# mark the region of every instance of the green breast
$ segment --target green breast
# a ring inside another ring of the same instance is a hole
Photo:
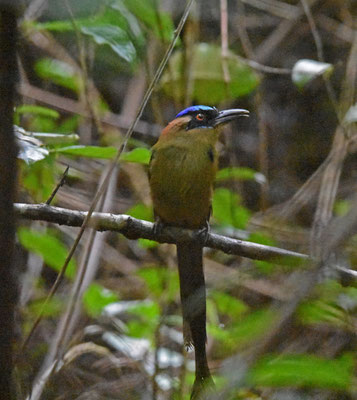
[[[189,143],[183,143],[179,141],[171,143],[159,143],[153,147],[153,157],[150,166],[150,184],[155,213],[161,218],[164,223],[195,229],[203,226],[209,217],[211,204],[212,188],[217,167],[217,159],[216,152],[213,145],[208,142],[193,141]]]

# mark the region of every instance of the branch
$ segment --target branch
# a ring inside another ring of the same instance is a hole
[[[197,240],[197,231],[193,231],[174,227],[164,227],[162,231],[158,234],[154,233],[154,224],[150,222],[137,219],[130,216],[121,214],[117,215],[109,213],[102,213],[94,212],[89,222],[89,226],[99,231],[112,231],[121,233],[129,239],[135,239],[142,238],[154,240],[160,243],[176,243],[182,241],[193,240]],[[275,247],[258,244],[222,236],[217,234],[209,233],[204,246],[223,251],[223,252],[256,260],[273,261],[283,265],[301,263],[308,260],[307,255]],[[16,203],[14,206],[17,217],[25,219],[45,221],[62,225],[80,227],[88,213],[84,211],[78,211],[55,207],[44,204],[30,204]]]

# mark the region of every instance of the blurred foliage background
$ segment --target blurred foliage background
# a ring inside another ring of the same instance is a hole
[[[353,136],[356,131],[356,97],[357,67],[356,2],[352,0],[195,0],[180,39],[121,160],[115,170],[98,209],[152,221],[153,217],[146,173],[151,149],[163,126],[182,109],[192,104],[207,104],[221,108],[236,107],[249,109],[252,116],[226,128],[222,138],[220,167],[213,199],[212,231],[233,237],[316,255],[323,246],[319,240],[322,230],[333,217],[346,215],[353,205],[352,197],[356,190],[356,161]],[[26,338],[41,308],[45,315],[25,349],[18,354],[16,374],[19,400],[33,390],[32,399],[188,399],[193,377],[193,355],[183,350],[178,283],[174,247],[145,240],[130,241],[114,233],[86,232],[57,293],[49,302],[44,303],[77,233],[78,229],[24,220],[18,225],[18,262],[22,267],[18,326],[22,338]],[[33,0],[24,2],[19,51],[20,80],[15,118],[19,143],[19,202],[45,203],[69,165],[68,176],[51,205],[87,211],[97,188],[138,109],[145,92],[171,40],[185,4],[175,0]],[[258,357],[244,378],[236,358],[227,376],[220,368],[232,355],[253,353],[284,306],[295,299],[295,286],[305,279],[303,268],[250,260],[206,249],[204,262],[208,291],[208,356],[219,390],[229,380],[240,382],[223,398],[280,400],[357,399],[355,370],[357,289],[354,281],[342,282],[338,274],[326,273],[306,297],[299,299],[295,312],[276,333],[276,339]],[[354,269],[356,257],[353,235],[340,256],[342,265]]]

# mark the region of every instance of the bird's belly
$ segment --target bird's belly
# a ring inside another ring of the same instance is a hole
[[[215,166],[204,153],[204,157],[197,157],[197,154],[186,154],[174,160],[172,158],[169,168],[161,168],[159,161],[155,167],[159,173],[153,173],[158,179],[151,182],[151,188],[155,212],[161,219],[164,223],[195,229],[202,227],[209,218],[211,203],[212,185],[215,173]]]

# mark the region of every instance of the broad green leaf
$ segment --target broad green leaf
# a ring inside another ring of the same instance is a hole
[[[208,324],[208,333],[220,342],[220,350],[223,356],[225,356],[257,340],[264,335],[274,321],[276,316],[276,314],[271,310],[259,310],[243,316],[242,318],[232,324],[228,324],[225,326],[214,324]]]
[[[138,245],[139,243],[140,247],[147,249],[151,249],[157,247],[159,245],[158,242],[152,240],[140,238],[138,240]]]
[[[80,18],[76,19],[76,25],[83,34],[87,35],[99,45],[107,45],[120,57],[130,63],[135,62],[136,54],[134,43],[141,48],[143,44],[143,37],[141,30],[135,17],[121,1],[117,5],[115,1],[111,6],[105,8],[104,12],[100,13],[89,18]],[[42,23],[33,23],[32,25],[35,29],[42,30],[46,30],[62,32],[72,31],[76,28],[71,20],[64,20],[60,21],[54,21]]]
[[[66,88],[78,93],[82,85],[82,81],[79,75],[72,66],[62,61],[57,60],[55,59],[45,58],[36,62],[34,68],[38,76],[44,79],[49,80],[58,85]]]
[[[256,243],[271,246],[277,246],[277,244],[275,240],[271,237],[264,233],[258,232],[252,232],[250,235],[248,240]]]
[[[171,17],[168,13],[163,12],[159,10],[155,10],[154,2],[150,0],[120,0],[121,3],[125,4],[126,8],[140,20],[149,30],[154,32],[157,37],[166,41],[170,41],[172,37],[175,28]]]
[[[240,199],[238,195],[225,188],[219,188],[214,191],[212,204],[213,206],[213,215],[216,220],[221,224],[233,226],[237,228],[244,228],[250,217],[250,213],[249,210],[239,204],[240,203]]]
[[[32,313],[37,317],[40,313],[45,317],[54,317],[59,315],[63,311],[64,305],[63,301],[62,301],[57,297],[53,297],[45,303],[44,299],[32,301],[29,305],[29,311]]]
[[[56,132],[66,134],[77,131],[79,124],[81,121],[81,117],[78,115],[74,115],[64,119],[63,119],[56,129]]]
[[[267,356],[260,360],[252,369],[248,375],[247,379],[249,385],[260,386],[275,386],[282,387],[286,386],[299,387],[307,387],[331,389],[344,390],[348,390],[351,386],[354,378],[353,373],[355,363],[352,355],[344,355],[337,359],[326,359],[312,355],[305,354],[289,355],[273,355]]]
[[[319,300],[315,300],[304,303],[299,306],[298,315],[302,323],[309,324],[315,324],[322,323],[329,324],[333,326],[341,326],[343,327],[346,323],[346,319],[347,317],[345,311],[343,310],[335,304]]]
[[[141,203],[139,203],[130,208],[126,213],[134,218],[150,221],[153,221],[153,213],[152,208]]]
[[[29,193],[33,200],[38,203],[46,201],[52,192],[57,182],[56,164],[53,156],[51,153],[45,158],[35,163],[32,163],[24,168],[22,168],[22,183],[24,187]]]
[[[230,52],[227,62],[230,75],[230,80],[228,88],[224,80],[222,65],[221,48],[215,45],[204,43],[199,43],[194,48],[192,57],[190,60],[192,72],[193,86],[193,98],[199,104],[203,104],[214,105],[229,98],[237,98],[249,94],[255,89],[259,82],[258,75],[248,66],[242,63]],[[184,99],[184,91],[187,83],[183,81],[183,51],[179,50],[172,56],[171,63],[171,71],[165,73],[161,81],[164,90],[169,96],[178,95],[180,99]]]
[[[226,293],[218,291],[213,291],[209,293],[209,297],[213,298],[216,304],[217,308],[220,313],[225,314],[229,316],[233,319],[235,319],[248,310],[247,305],[242,301]]]
[[[123,153],[120,158],[121,161],[131,162],[143,164],[148,165],[150,160],[151,154],[150,150],[145,148],[136,148],[131,151],[126,153]]]
[[[68,250],[64,244],[49,230],[45,233],[33,231],[27,228],[18,228],[18,237],[21,244],[24,247],[28,250],[42,257],[45,263],[50,267],[54,269],[58,272],[60,271],[68,254]],[[66,270],[65,274],[67,278],[73,278],[75,273],[76,265],[75,260],[72,258]]]
[[[264,175],[250,168],[246,167],[233,167],[231,168],[224,168],[218,171],[216,175],[216,181],[222,181],[231,179],[246,180],[253,180],[261,184],[265,183],[266,179]]]
[[[110,290],[105,288],[97,283],[92,283],[85,292],[83,296],[83,301],[84,307],[88,314],[93,317],[100,315],[104,307],[119,300],[118,295]]]
[[[330,76],[334,68],[332,64],[324,63],[313,60],[307,59],[302,59],[297,61],[294,66],[292,70],[292,80],[297,87],[301,90],[308,83],[317,77],[321,76],[323,75],[326,79]]]
[[[145,268],[140,270],[138,274],[145,282],[151,295],[159,299],[164,296],[169,300],[173,300],[177,293],[179,289],[178,275],[176,271],[161,267],[153,267],[151,268]]]
[[[49,108],[37,105],[28,104],[24,104],[17,107],[16,108],[15,113],[20,115],[21,114],[32,114],[39,115],[55,119],[58,119],[60,115],[57,111]]]
[[[102,45],[104,44],[109,46],[117,55],[129,63],[131,63],[135,60],[136,56],[136,50],[133,44],[129,38],[127,33],[123,29],[118,26],[112,25],[102,25],[98,26],[93,26],[81,27],[81,31],[85,34],[91,36],[97,44]]]
[[[127,311],[129,313],[134,314],[143,318],[146,320],[154,320],[156,321],[160,314],[160,309],[157,303],[152,301],[144,301],[137,304],[135,304],[128,308]]]
[[[160,315],[160,310],[159,306],[157,302],[149,301],[145,301],[134,305],[127,310],[128,314],[129,313],[139,318],[131,320],[127,323],[127,332],[130,336],[137,337],[147,337],[152,338],[156,330]]]
[[[83,157],[93,158],[106,159],[110,159],[114,157],[117,153],[117,149],[114,147],[103,147],[95,146],[73,145],[75,146],[70,146],[62,148],[59,148],[52,150],[53,152],[60,153],[68,155]]]

